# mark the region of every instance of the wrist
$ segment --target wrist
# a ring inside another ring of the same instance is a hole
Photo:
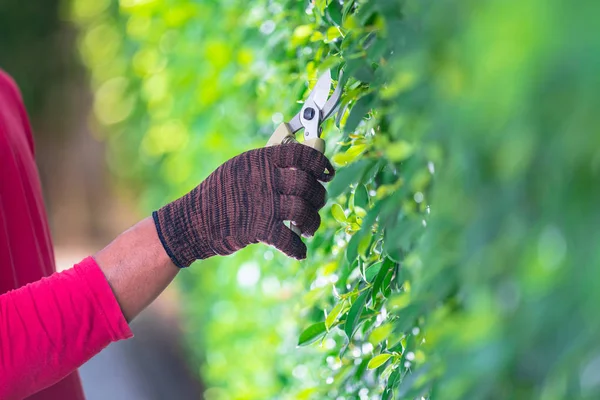
[[[151,302],[169,283],[177,273],[179,269],[174,265],[160,242],[153,222],[151,218],[146,218],[117,237],[114,241],[94,255],[95,260],[104,274],[118,301],[125,317],[129,321]]]

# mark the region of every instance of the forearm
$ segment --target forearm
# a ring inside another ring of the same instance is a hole
[[[112,342],[130,337],[131,333],[127,323],[152,301],[171,282],[178,270],[171,262],[159,240],[152,219],[148,218],[126,231],[92,258],[87,258],[72,268],[0,296],[0,399],[24,398],[62,379]]]
[[[105,248],[97,253],[94,257],[110,285],[126,319],[130,321],[154,300],[168,285],[176,275],[179,270],[170,260],[158,238],[152,218],[146,218],[119,236]]]

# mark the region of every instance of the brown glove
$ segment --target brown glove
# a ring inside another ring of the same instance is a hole
[[[321,224],[318,210],[324,206],[326,191],[319,181],[328,182],[334,177],[335,172],[329,160],[318,151],[300,144],[287,144],[248,151],[228,161],[215,170],[208,178],[186,195],[154,212],[153,216],[160,240],[171,259],[178,267],[188,267],[194,260],[207,258],[216,255],[228,255],[252,243],[262,242],[273,246],[292,258],[301,259],[306,258],[306,247],[300,238],[283,224],[284,220],[294,221],[304,236],[311,237]]]

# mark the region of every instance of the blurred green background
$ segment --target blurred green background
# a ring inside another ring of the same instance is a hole
[[[600,397],[600,291],[600,244],[598,239],[600,192],[600,38],[597,21],[600,5],[597,1],[566,2],[557,0],[505,1],[321,0],[309,1],[73,0],[55,4],[56,23],[68,28],[66,55],[86,66],[74,75],[62,67],[62,77],[49,79],[60,46],[45,46],[48,36],[40,32],[52,18],[47,15],[25,26],[34,37],[26,47],[23,37],[3,37],[2,66],[18,78],[33,114],[37,115],[42,94],[66,76],[91,89],[90,111],[83,106],[76,118],[95,141],[106,147],[105,158],[96,165],[108,167],[107,184],[123,211],[117,221],[145,214],[190,190],[221,163],[244,150],[263,145],[277,124],[294,116],[321,71],[331,67],[335,78],[344,69],[344,95],[339,114],[325,125],[327,152],[339,169],[336,179],[328,186],[330,197],[318,235],[309,241],[309,256],[305,262],[290,262],[273,249],[255,245],[233,256],[198,263],[178,276],[179,304],[188,366],[207,385],[202,395],[208,399],[430,399],[592,399]],[[19,53],[49,51],[42,66],[49,71],[39,79],[39,66],[19,62]],[[63,99],[48,113],[54,117],[73,94],[60,88]],[[1,11],[2,18],[15,22],[21,7]]]

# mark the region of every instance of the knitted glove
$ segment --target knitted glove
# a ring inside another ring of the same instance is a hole
[[[331,163],[323,154],[305,145],[293,143],[251,150],[228,161],[215,170],[208,178],[186,195],[154,212],[153,216],[159,237],[171,260],[179,267],[188,267],[194,260],[207,258],[216,255],[228,255],[250,244],[260,242],[273,246],[292,258],[301,259],[306,258],[306,247],[300,238],[283,224],[284,220],[293,221],[305,237],[311,237],[321,224],[318,210],[324,206],[326,191],[320,181],[329,182],[335,173]]]

